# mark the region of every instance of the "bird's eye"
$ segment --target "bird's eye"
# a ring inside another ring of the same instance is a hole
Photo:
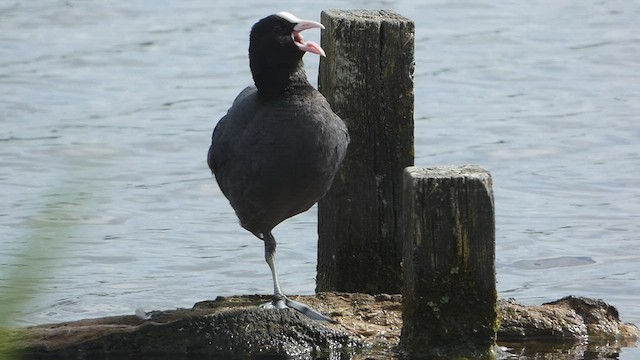
[[[281,33],[283,32],[283,28],[279,25],[275,25],[273,29],[275,33]]]

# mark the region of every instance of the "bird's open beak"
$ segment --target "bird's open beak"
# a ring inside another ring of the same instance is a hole
[[[320,23],[314,21],[304,20],[299,20],[294,27],[292,34],[292,37],[296,45],[300,50],[316,54],[320,56],[327,57],[324,51],[317,43],[310,41],[305,41],[303,37],[299,33],[308,29],[317,28],[324,29],[325,27]]]

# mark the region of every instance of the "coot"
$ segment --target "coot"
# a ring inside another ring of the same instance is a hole
[[[303,304],[288,299],[280,289],[275,262],[276,243],[271,230],[283,221],[307,210],[327,193],[347,150],[349,136],[345,124],[331,109],[325,98],[308,82],[303,66],[302,57],[307,52],[325,57],[325,52],[318,44],[304,40],[299,32],[313,28],[325,28],[320,23],[300,19],[285,11],[263,18],[253,26],[250,35],[249,57],[251,71],[255,85],[247,87],[239,94],[226,114],[215,127],[208,155],[208,164],[224,194],[235,211],[242,227],[264,241],[266,261],[272,272],[274,291],[273,301],[265,307],[283,308],[292,307],[314,319],[330,321],[327,317]]]

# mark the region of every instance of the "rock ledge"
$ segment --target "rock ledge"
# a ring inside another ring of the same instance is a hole
[[[198,302],[192,309],[148,312],[148,320],[132,315],[83,320],[58,324],[40,325],[11,332],[11,348],[19,351],[19,358],[28,359],[55,358],[102,358],[120,356],[140,358],[157,356],[162,354],[163,358],[206,357],[243,359],[278,358],[335,358],[336,354],[376,353],[380,351],[390,356],[399,342],[402,324],[401,295],[376,295],[337,293],[322,293],[315,296],[299,296],[291,298],[308,304],[335,319],[336,324],[324,324],[309,319],[295,312],[259,309],[258,305],[269,300],[269,296],[220,297],[213,301]],[[501,326],[498,332],[498,343],[514,347],[530,342],[556,342],[570,345],[602,342],[622,346],[633,346],[640,334],[636,326],[622,323],[615,308],[603,301],[570,296],[541,306],[523,306],[512,300],[500,300],[498,307]]]

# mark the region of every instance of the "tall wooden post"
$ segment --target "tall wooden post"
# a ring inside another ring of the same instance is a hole
[[[328,55],[320,61],[319,89],[325,96],[334,110],[347,124],[351,138],[347,155],[329,193],[319,202],[317,291],[338,291],[376,293],[399,293],[402,285],[400,222],[400,200],[403,168],[414,164],[413,117],[414,23],[393,12],[376,10],[358,11],[329,10],[322,12],[321,19],[326,28],[322,35],[321,45]]]
[[[495,279],[495,235],[494,208],[491,175],[485,170],[476,166],[447,166],[430,168],[409,167],[404,171],[403,204],[404,254],[403,323],[401,346],[411,354],[412,358],[459,355],[475,357],[488,352],[494,343],[497,329],[497,297]]]

